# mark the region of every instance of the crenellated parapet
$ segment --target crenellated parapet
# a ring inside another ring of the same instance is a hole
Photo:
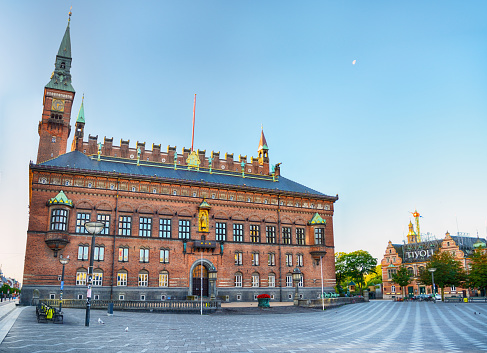
[[[89,134],[88,141],[79,141],[76,149],[87,155],[97,155],[100,147],[100,156],[105,156],[137,160],[138,156],[138,151],[140,151],[140,161],[162,163],[179,166],[184,166],[188,165],[187,159],[191,153],[191,149],[183,147],[180,153],[177,152],[177,147],[168,145],[166,151],[161,150],[161,144],[152,144],[152,149],[146,149],[146,143],[137,141],[135,146],[130,146],[130,140],[121,139],[118,146],[113,145],[113,137],[104,137],[101,145],[98,141],[98,135],[93,136]],[[246,174],[273,175],[273,169],[269,165],[268,161],[258,157],[251,157],[249,161],[246,155],[238,155],[238,159],[231,153],[225,153],[224,158],[220,158],[220,151],[211,151],[207,157],[206,150],[197,150],[196,153],[200,161],[199,168],[207,168],[213,171],[232,171]],[[173,161],[177,159],[176,163]]]

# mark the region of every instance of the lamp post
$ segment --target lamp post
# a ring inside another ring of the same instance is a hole
[[[62,269],[61,282],[60,291],[60,295],[59,312],[63,311],[62,310],[62,306],[63,294],[64,281],[65,265],[67,265],[69,262],[70,261],[69,256],[69,254],[67,258],[63,258],[63,257],[61,254],[59,260],[62,265],[63,265]]]
[[[92,289],[93,271],[94,257],[95,239],[95,235],[100,233],[103,229],[105,225],[103,222],[95,221],[97,222],[85,222],[84,226],[88,233],[92,234],[92,239],[90,253],[90,264],[88,269],[88,273],[87,284],[88,285],[87,292],[87,302],[86,311],[85,326],[89,326],[90,314]]]
[[[298,305],[299,296],[298,295],[298,285],[301,279],[301,276],[302,274],[299,268],[297,267],[293,270],[292,274],[292,278],[295,285],[295,288],[294,305]]]
[[[210,283],[210,300],[212,300],[216,299],[216,288],[217,271],[215,267],[213,266],[208,270],[208,274]]]
[[[436,270],[436,268],[431,268],[427,270],[430,272],[431,272],[432,278],[432,289],[433,299],[436,304],[436,297],[435,288],[434,277],[434,273]]]

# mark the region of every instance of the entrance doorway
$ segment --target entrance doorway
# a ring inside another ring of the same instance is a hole
[[[205,266],[201,265],[197,265],[193,270],[192,276],[193,278],[193,286],[192,295],[195,295],[207,297],[208,295],[209,280],[208,279],[208,272]]]
[[[408,295],[410,298],[414,296],[414,288],[411,286],[409,286],[408,289]]]
[[[420,291],[420,294],[426,294],[426,288],[424,287],[419,287]]]

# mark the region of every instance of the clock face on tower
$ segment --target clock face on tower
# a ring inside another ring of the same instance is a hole
[[[51,110],[55,111],[64,112],[64,107],[65,101],[63,100],[57,99],[53,99],[52,104]]]

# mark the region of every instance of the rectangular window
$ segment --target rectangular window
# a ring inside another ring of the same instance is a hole
[[[252,260],[251,258],[252,264],[252,266],[259,266],[259,253],[253,252],[252,254],[251,252]]]
[[[127,286],[127,273],[125,272],[120,272],[122,273],[117,273],[117,286]],[[123,300],[122,298],[121,300]]]
[[[216,241],[226,241],[226,223],[218,222],[216,222],[215,229],[216,237]]]
[[[293,254],[286,254],[286,266],[291,267],[293,266],[292,255]]]
[[[94,253],[94,261],[104,261],[104,246],[95,246]]]
[[[268,256],[268,266],[275,266],[275,253],[269,253]]]
[[[275,226],[266,226],[266,242],[269,244],[275,244],[276,240],[276,230]]]
[[[304,228],[296,228],[296,244],[299,245],[305,245],[305,243]]]
[[[291,228],[289,227],[283,227],[282,230],[283,244],[287,244],[287,245],[291,244]]]
[[[76,233],[83,234],[88,234],[88,232],[84,226],[85,223],[90,221],[90,214],[88,213],[77,213],[76,226]]]
[[[87,272],[77,272],[76,277],[76,285],[86,285],[87,276]]]
[[[146,217],[140,217],[139,222],[139,236],[144,237],[151,237],[152,222],[152,218]]]
[[[169,249],[160,249],[160,263],[169,263]]]
[[[139,273],[138,278],[138,286],[142,286],[144,287],[148,286],[148,274],[146,273]]]
[[[188,220],[179,220],[179,231],[178,235],[179,239],[190,239],[190,221]]]
[[[159,224],[159,237],[164,238],[171,238],[171,219],[160,219]]]
[[[252,277],[252,287],[258,287],[260,286],[259,279],[259,274],[253,274]]]
[[[105,225],[105,226],[101,232],[100,234],[103,235],[108,235],[110,231],[110,215],[106,214],[98,214],[97,217],[97,221],[103,222]]]
[[[391,292],[394,293],[395,293],[396,289],[395,285],[392,285],[391,288]]]
[[[296,257],[296,266],[299,267],[303,267],[303,255],[301,254],[297,254]]]
[[[235,252],[235,265],[242,265],[243,263],[243,253],[241,252]]]
[[[93,286],[102,286],[103,273],[101,272],[95,272],[93,275]]]
[[[122,262],[128,262],[128,248],[119,248],[119,261]]]
[[[243,242],[243,224],[233,224],[233,241],[238,242]]]
[[[89,252],[89,246],[85,245],[79,245],[78,248],[78,260],[82,260],[84,261],[88,260]]]
[[[147,263],[149,262],[149,249],[141,248],[140,251],[140,262]]]
[[[159,274],[159,287],[168,287],[168,274],[167,272],[163,272]]]
[[[274,274],[270,274],[268,277],[268,287],[275,287],[275,276]]]
[[[315,228],[315,244],[320,245],[324,245],[324,228]]]
[[[119,219],[119,230],[118,235],[126,236],[130,236],[131,234],[131,216],[120,216]]]
[[[253,243],[259,243],[260,241],[260,226],[258,225],[250,225],[250,241]]]
[[[236,274],[235,277],[235,287],[242,287],[242,275],[240,274]]]
[[[292,275],[291,274],[287,274],[289,275],[286,275],[286,287],[293,287]]]
[[[67,219],[68,211],[63,209],[53,209],[51,213],[51,221],[50,230],[54,230],[65,231],[67,230]]]
[[[303,287],[304,285],[304,278],[302,274],[300,280],[298,283],[298,287]],[[302,298],[302,294],[300,294],[300,298]]]

